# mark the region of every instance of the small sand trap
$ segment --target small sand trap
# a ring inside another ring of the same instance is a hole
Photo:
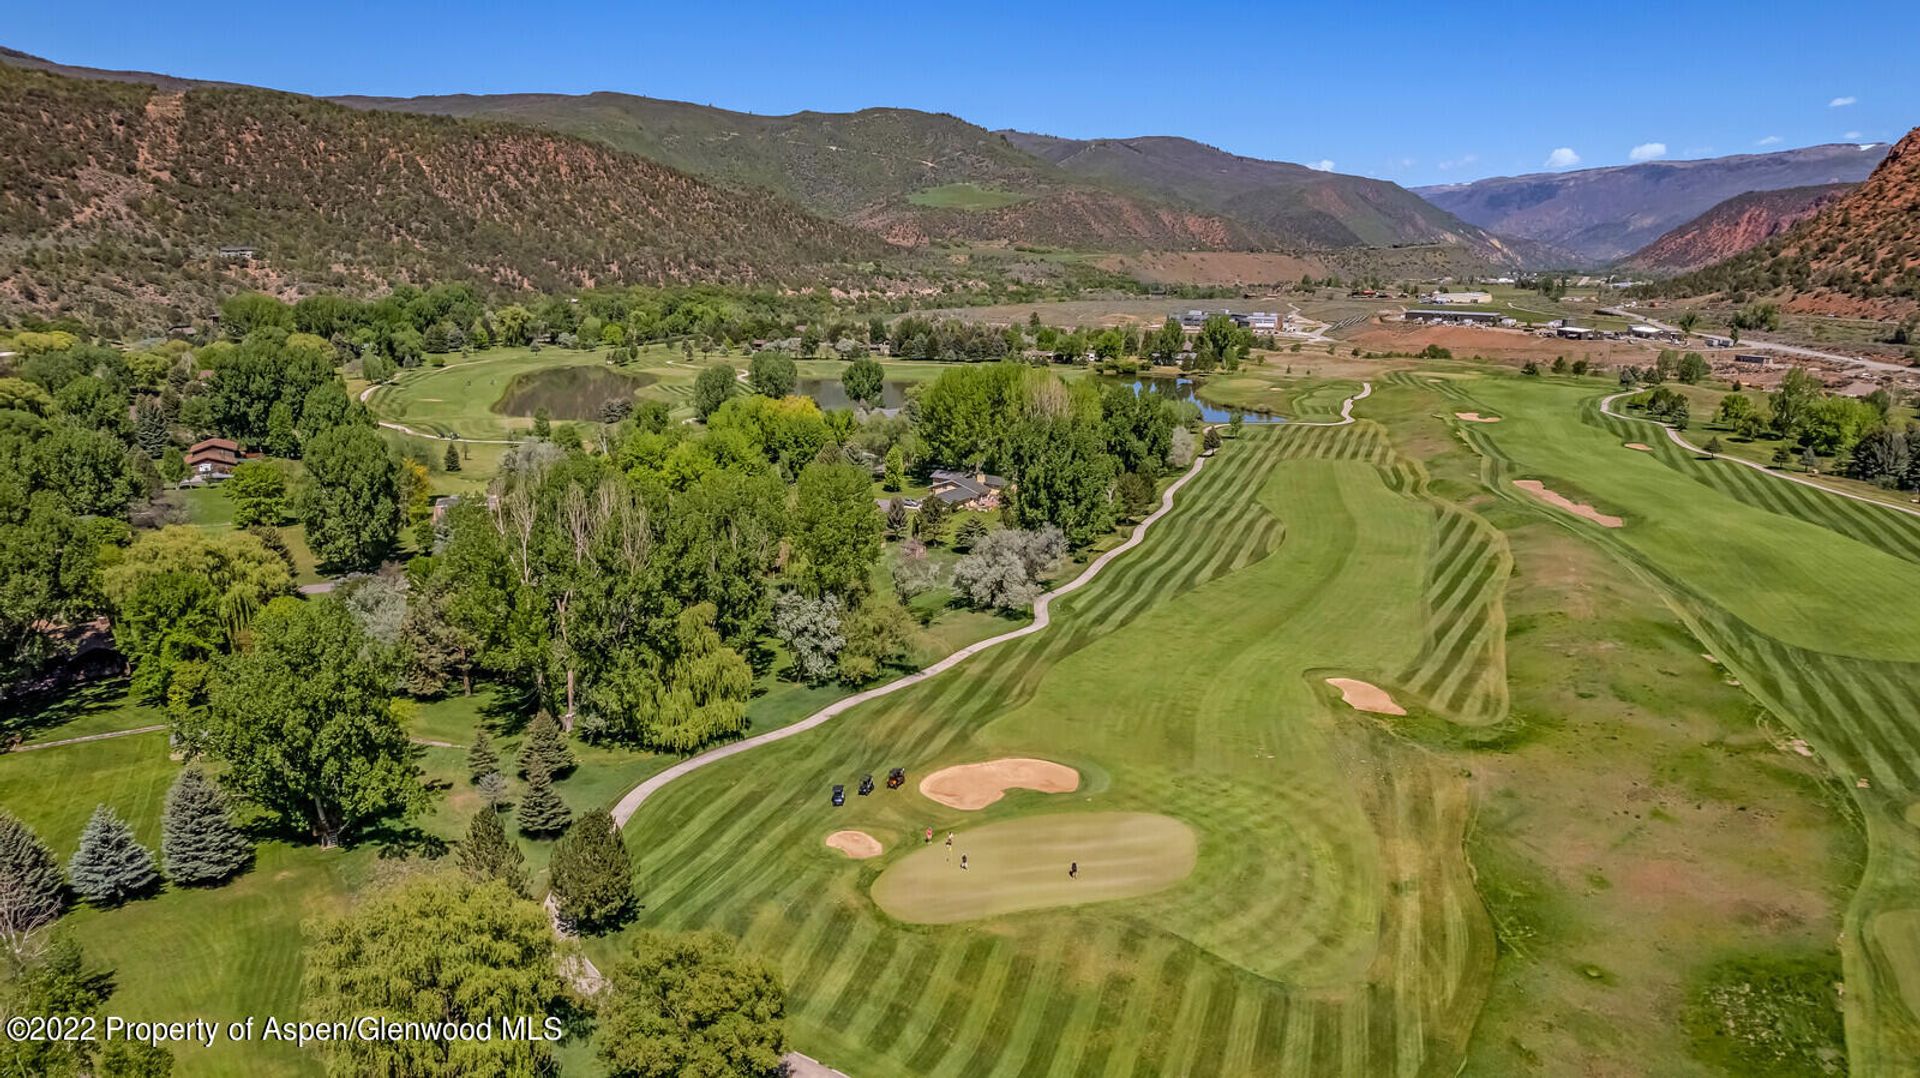
[[[1387,692],[1367,682],[1346,678],[1327,678],[1327,683],[1338,689],[1347,705],[1357,710],[1381,714],[1401,716],[1408,713],[1396,703]]]
[[[920,781],[919,790],[924,796],[949,807],[965,810],[978,810],[1000,800],[1008,789],[1029,789],[1045,793],[1071,792],[1079,787],[1079,775],[1074,769],[1054,762],[1029,758],[1007,758],[988,762],[954,766],[932,773]]]
[[[1501,417],[1484,416],[1476,412],[1454,412],[1456,418],[1464,421],[1478,423],[1496,423],[1501,421]]]
[[[1652,447],[1646,444],[1638,442],[1625,443],[1625,447],[1634,450],[1645,452],[1653,452]]]
[[[1625,523],[1621,517],[1601,513],[1590,505],[1574,502],[1562,495],[1546,488],[1539,480],[1517,480],[1513,485],[1546,503],[1608,528],[1620,528]]]
[[[884,848],[879,841],[867,833],[856,830],[841,830],[828,835],[825,840],[825,845],[841,852],[854,859],[865,859],[875,857],[881,854]]]

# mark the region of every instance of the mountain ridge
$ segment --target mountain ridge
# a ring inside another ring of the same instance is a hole
[[[1618,262],[1729,198],[1746,192],[1863,181],[1886,153],[1885,145],[1836,143],[1763,153],[1609,166],[1569,171],[1490,177],[1465,183],[1422,186],[1413,193],[1469,222],[1504,236],[1535,240],[1569,250],[1596,265]]]

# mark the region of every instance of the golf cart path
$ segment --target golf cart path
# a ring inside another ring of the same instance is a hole
[[[158,732],[169,729],[169,724],[162,723],[63,739],[32,743],[23,743],[13,746],[9,751],[14,753],[40,750]]]
[[[936,677],[970,658],[999,645],[1043,631],[1050,625],[1050,602],[1084,587],[1115,559],[1142,543],[1152,525],[1173,509],[1176,493],[1197,475],[1210,457],[1202,456],[1163,492],[1160,507],[1140,522],[1126,541],[1099,556],[1073,579],[1037,597],[1033,620],[1023,627],[962,647],[934,664],[884,684],[840,699],[789,725],[712,749],[682,761],[639,784],[620,799],[611,812],[615,825],[621,829],[653,794],[677,779],[716,762],[815,729],[848,710]],[[1333,427],[1353,424],[1352,405],[1371,394],[1371,382],[1363,382],[1362,391],[1344,400],[1339,420],[1298,423],[1302,426]]]
[[[1613,417],[1656,424],[1664,430],[1670,441],[1688,451],[1745,467],[1779,479],[1795,483],[1829,494],[1920,518],[1920,510],[1829,486],[1812,480],[1773,469],[1763,464],[1724,454],[1710,454],[1686,440],[1674,426],[1643,416],[1631,415],[1615,410],[1612,405],[1621,398],[1636,395],[1641,390],[1627,390],[1607,396],[1600,403],[1602,412]]]
[[[20,743],[7,750],[14,753],[41,750],[141,735],[170,730],[170,724],[161,723],[49,741]],[[467,746],[445,741],[420,737],[409,737],[410,742],[422,746],[449,749],[463,749]]]

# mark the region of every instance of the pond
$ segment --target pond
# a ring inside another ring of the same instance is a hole
[[[1197,382],[1183,377],[1136,379],[1127,384],[1137,394],[1150,393],[1196,406],[1204,422],[1214,424],[1228,423],[1238,414],[1246,424],[1287,422],[1285,417],[1254,411],[1218,406],[1202,399],[1196,395]]]
[[[797,381],[795,391],[797,395],[811,397],[824,410],[845,409],[853,406],[839,379],[802,378]],[[907,403],[906,382],[888,380],[883,382],[881,407],[887,409],[902,408]]]

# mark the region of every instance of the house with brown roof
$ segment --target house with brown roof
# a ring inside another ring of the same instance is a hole
[[[985,511],[998,508],[1008,481],[1001,477],[987,474],[983,472],[969,473],[947,470],[935,470],[931,476],[930,495],[954,507]]]
[[[187,478],[183,480],[183,485],[204,485],[222,482],[231,476],[234,468],[241,458],[241,448],[237,442],[218,437],[205,439],[191,446],[186,454]]]

